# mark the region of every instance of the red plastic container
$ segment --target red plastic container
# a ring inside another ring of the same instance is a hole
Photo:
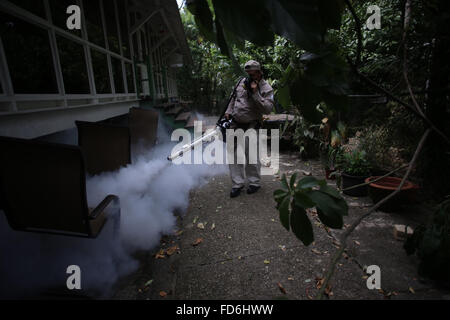
[[[402,204],[403,205],[416,202],[417,196],[417,192],[419,188],[417,185],[407,180],[403,186],[399,193],[389,200],[379,208],[382,211],[390,212],[398,210]],[[396,190],[400,184],[402,180],[401,178],[393,177],[385,177],[378,181],[369,184],[369,195],[375,204]],[[379,176],[373,176],[366,179],[365,182],[368,183],[379,178]]]

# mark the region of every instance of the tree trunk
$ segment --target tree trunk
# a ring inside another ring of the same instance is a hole
[[[434,18],[436,19],[433,55],[431,61],[429,84],[429,92],[426,104],[425,112],[428,118],[448,137],[450,136],[450,89],[449,85],[450,81],[450,67],[449,63],[450,51],[450,39],[448,31],[450,24],[450,2],[447,0],[439,0],[438,11]],[[429,140],[425,149],[424,171],[425,177],[425,186],[431,188],[433,195],[437,198],[450,194],[450,148],[439,135],[433,132]]]

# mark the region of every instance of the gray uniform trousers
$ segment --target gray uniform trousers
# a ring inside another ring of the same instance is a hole
[[[250,164],[249,162],[250,158],[249,154],[250,148],[250,139],[246,139],[245,148],[245,163],[237,163],[237,148],[244,148],[244,145],[234,142],[234,159],[235,160],[233,164],[229,163],[230,174],[232,182],[232,188],[240,188],[244,187],[246,182],[245,178],[247,178],[249,185],[260,186],[261,172],[261,167],[259,155],[259,145],[258,122],[254,121],[249,124],[248,127],[256,130],[256,137],[257,141],[256,150],[256,164]],[[231,128],[234,129],[238,128],[238,124],[234,124]],[[244,130],[245,133],[245,127]]]

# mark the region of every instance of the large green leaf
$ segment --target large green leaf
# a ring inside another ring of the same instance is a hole
[[[294,66],[290,63],[286,69],[287,70],[281,71],[283,72],[282,79],[281,77],[279,84],[280,82],[279,88],[276,92],[276,97],[278,101],[283,107],[283,108],[287,108],[291,106],[292,104],[289,85],[295,78],[297,76],[296,73]]]
[[[317,106],[321,101],[321,93],[319,88],[315,86],[307,79],[303,76],[300,76],[292,82],[290,86],[290,93],[293,104],[299,106],[302,116],[307,120],[313,123],[318,123],[323,117],[321,113],[317,110]]]
[[[344,86],[337,84],[326,87],[322,89],[322,94],[323,100],[329,108],[335,110],[339,110],[344,111],[348,109],[349,103],[348,95],[345,94],[347,90],[345,84]]]
[[[294,205],[292,209],[290,220],[292,230],[298,239],[302,241],[304,245],[308,246],[310,244],[314,241],[314,237],[312,225],[306,213],[305,209],[298,206]]]
[[[214,33],[213,17],[208,4],[206,0],[187,0],[187,8],[194,16],[195,22],[198,27],[201,34],[208,40],[212,42],[216,42],[216,37]]]
[[[280,217],[280,221],[281,223],[286,229],[288,231],[290,230],[289,217],[289,210],[290,196],[286,196],[282,201],[278,209],[279,211]]]
[[[316,204],[316,205],[320,220],[326,225],[332,228],[342,228],[343,222],[343,216],[347,215],[348,209],[346,202],[343,200],[339,200],[332,196],[326,193],[319,190],[313,190],[307,194],[311,197],[311,198]]]
[[[287,181],[286,174],[283,174],[281,178],[281,184],[285,189],[290,190],[289,186]]]
[[[319,13],[323,26],[323,27],[337,30],[340,29],[343,10],[345,5],[343,0],[318,0]]]
[[[305,177],[299,180],[297,184],[297,188],[295,189],[305,189],[314,187],[319,185],[319,180],[314,177],[310,176],[306,177]]]
[[[275,95],[277,100],[281,105],[282,107],[286,109],[290,107],[292,103],[291,100],[289,87],[287,86],[283,86],[285,87],[281,87],[277,90]]]
[[[275,190],[273,196],[274,194],[274,200],[279,204],[281,203],[284,198],[288,195],[290,194],[284,190],[278,189],[279,190]]]
[[[342,199],[342,198],[341,194],[337,191],[338,190],[329,186],[325,183],[320,185],[320,191],[321,191],[336,198],[337,199]]]
[[[223,28],[219,20],[216,16],[215,22],[217,37],[217,42],[221,52],[224,55],[230,57],[230,50],[226,39],[225,36]]]
[[[312,200],[306,193],[300,191],[296,191],[294,195],[295,204],[305,209],[314,207],[315,205],[315,204]]]
[[[244,1],[238,0],[213,0],[214,9],[221,22],[225,29],[235,33],[239,37],[250,41],[258,45],[272,45],[274,40],[274,36],[273,32],[270,28],[270,14],[258,0],[248,0]]]
[[[333,214],[325,214],[322,210],[318,209],[317,210],[318,216],[322,223],[331,228],[337,229],[341,229],[343,226],[343,220],[342,216],[337,215]]]
[[[270,13],[272,18],[272,28],[275,33],[292,41],[298,45],[303,49],[313,52],[319,49],[323,27],[321,24],[318,7],[315,1],[307,0],[264,0],[263,2]]]
[[[299,174],[295,173],[291,176],[289,184],[291,190],[295,189],[294,188],[294,185],[296,181],[297,177],[297,175]]]

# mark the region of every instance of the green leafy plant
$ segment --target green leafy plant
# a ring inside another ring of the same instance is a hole
[[[303,178],[297,181],[297,175],[295,172],[288,181],[284,173],[281,180],[282,189],[279,189],[274,192],[274,198],[277,203],[277,209],[280,215],[280,220],[282,224],[288,231],[292,230],[296,237],[300,240],[307,246],[314,241],[314,235],[312,225],[307,213],[306,209],[315,207],[317,211],[318,217],[323,224],[331,228],[338,229],[342,228],[343,224],[343,216],[348,215],[348,207],[346,202],[337,190],[327,185],[326,180],[319,180],[311,176]]]
[[[371,166],[369,161],[368,161],[366,152],[362,150],[355,150],[349,153],[345,153],[342,158],[342,171],[346,174],[354,176],[366,176],[370,175],[371,170]]]
[[[341,146],[333,147],[329,146],[328,153],[328,159],[326,168],[333,170],[337,170],[340,168],[342,160],[341,160],[343,156],[343,150]]]
[[[416,253],[420,260],[419,267],[419,274],[431,278],[450,285],[450,199],[443,202],[435,212],[428,223],[418,226],[414,231],[413,235],[406,240],[404,247],[408,255]]]

